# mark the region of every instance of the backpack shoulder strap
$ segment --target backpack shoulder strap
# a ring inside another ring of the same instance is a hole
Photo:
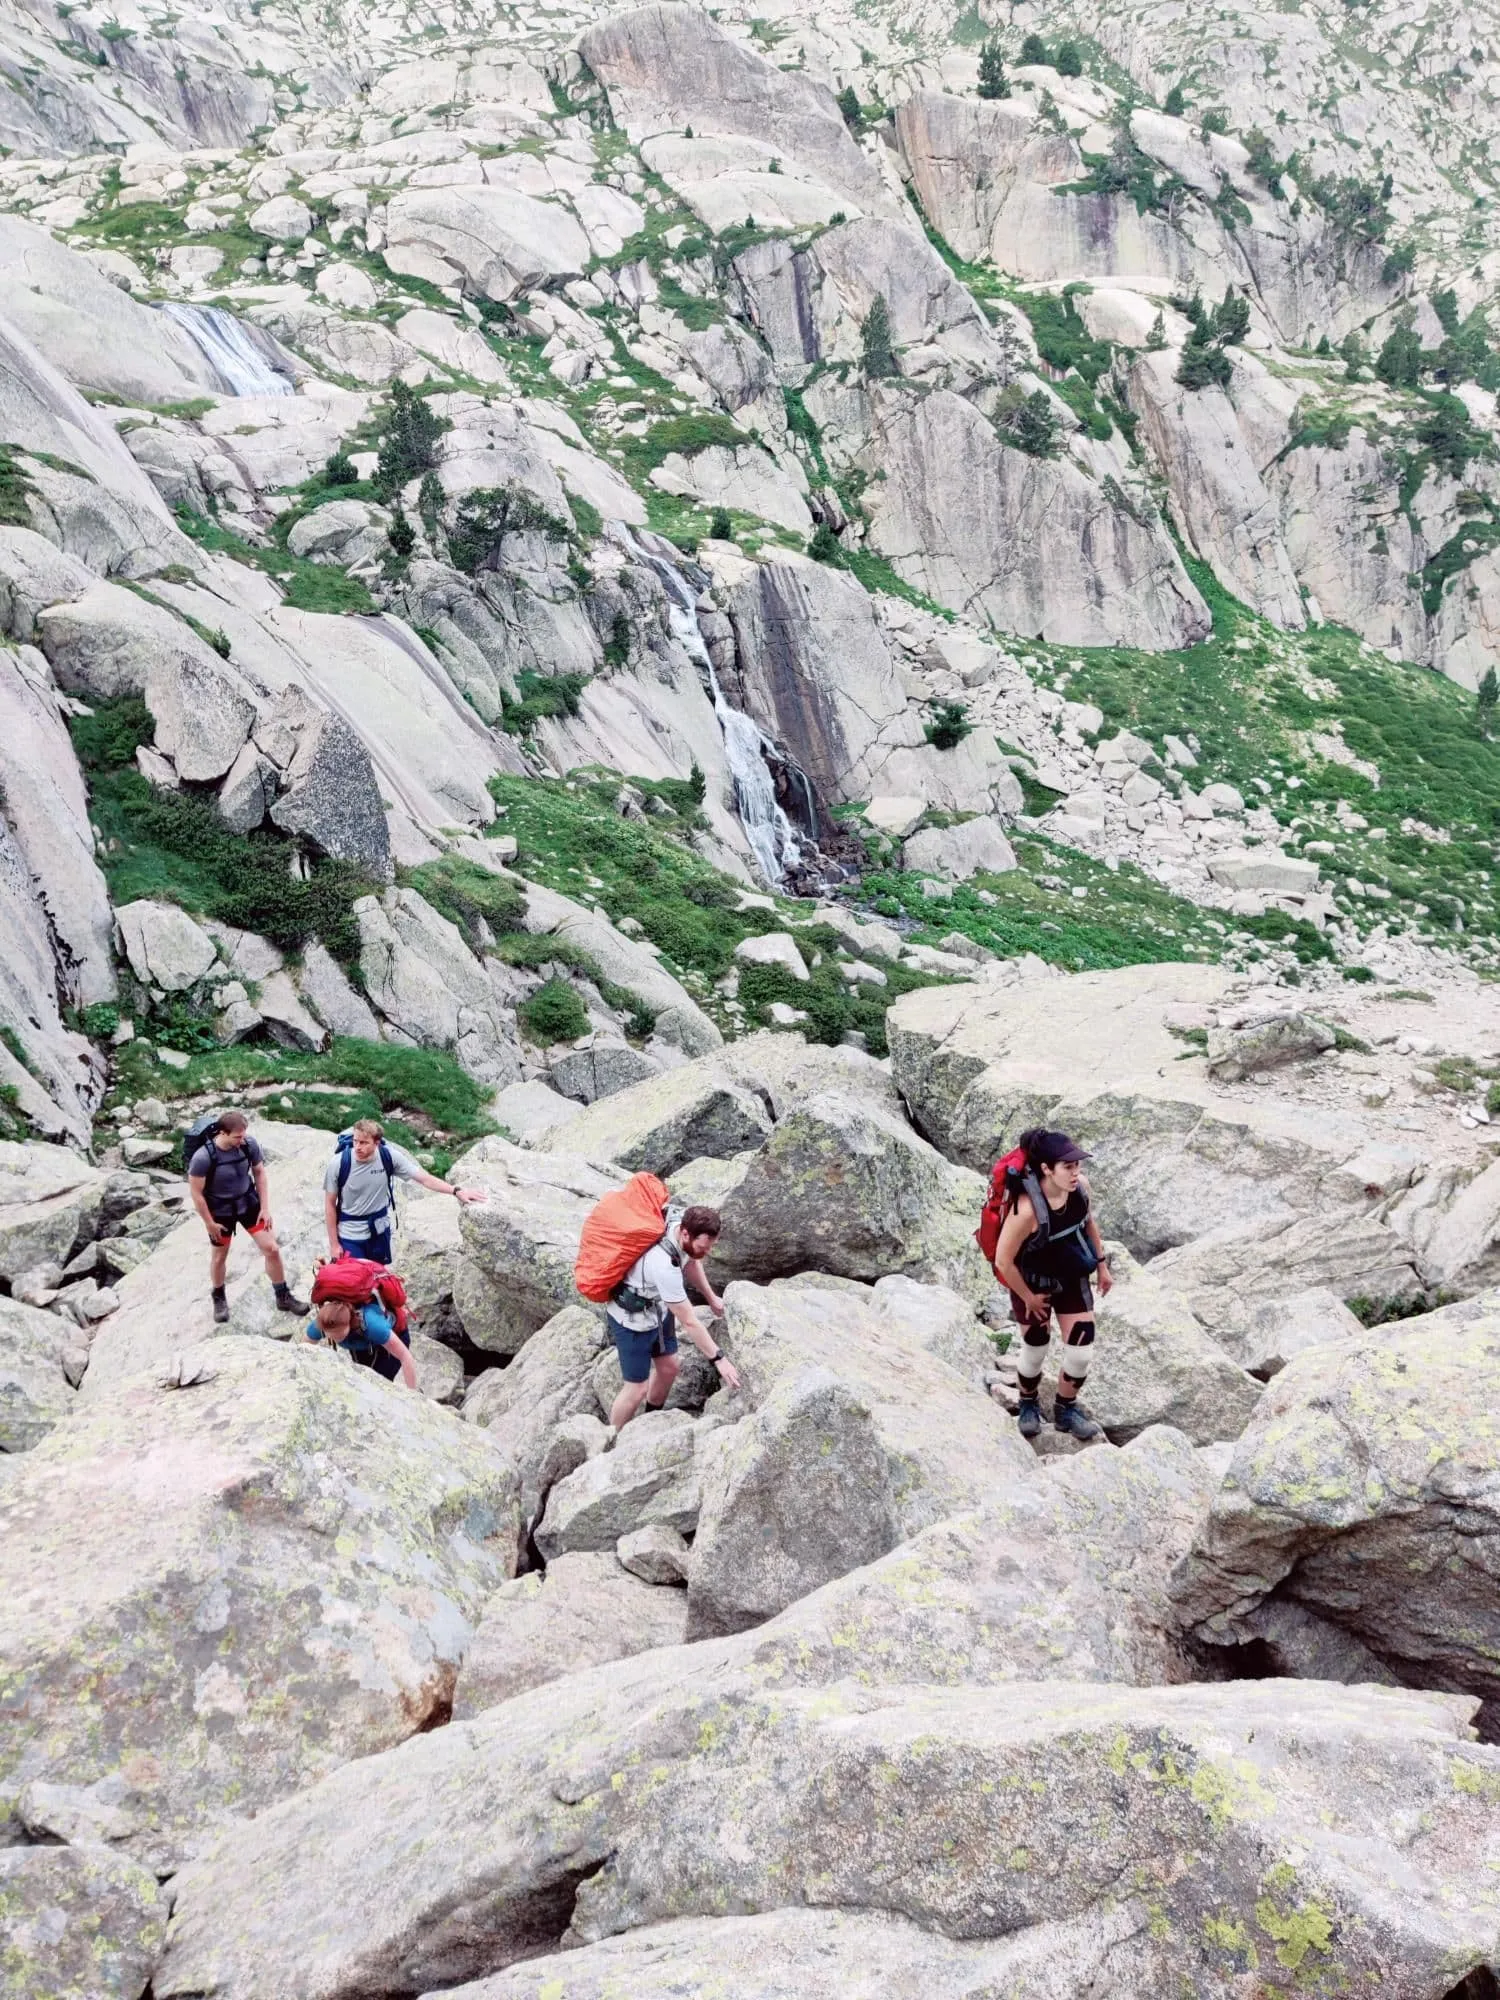
[[[342,1217],[342,1196],[351,1172],[353,1163],[352,1134],[339,1134],[337,1141],[339,1164],[336,1185],[336,1215]]]
[[[378,1145],[379,1155],[387,1181],[388,1200],[394,1208],[394,1185],[395,1175],[394,1162],[388,1143],[382,1138]]]

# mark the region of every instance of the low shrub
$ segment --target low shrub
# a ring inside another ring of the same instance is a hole
[[[574,990],[565,980],[554,977],[518,1007],[516,1015],[525,1038],[544,1046],[573,1041],[589,1032],[589,1019],[582,1001]]]

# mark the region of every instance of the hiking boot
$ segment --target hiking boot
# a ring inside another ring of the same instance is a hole
[[[286,1285],[276,1288],[276,1307],[278,1311],[290,1314],[307,1315],[311,1309],[309,1303],[298,1299]]]
[[[216,1324],[227,1324],[231,1315],[225,1291],[221,1289],[212,1292],[213,1318]]]
[[[1018,1426],[1021,1437],[1028,1440],[1034,1439],[1040,1434],[1042,1427],[1042,1420],[1039,1402],[1036,1398],[1022,1397],[1019,1402],[1018,1411]]]
[[[1055,1401],[1054,1420],[1056,1429],[1084,1442],[1096,1440],[1103,1435],[1102,1426],[1088,1414],[1077,1399],[1067,1400],[1060,1397]]]

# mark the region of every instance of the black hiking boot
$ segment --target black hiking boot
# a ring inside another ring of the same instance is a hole
[[[212,1291],[213,1319],[216,1324],[227,1324],[231,1316],[225,1289],[219,1288]]]
[[[309,1303],[296,1298],[287,1285],[283,1284],[275,1288],[277,1310],[289,1314],[307,1315],[311,1309]]]
[[[1019,1402],[1018,1411],[1018,1426],[1021,1437],[1028,1440],[1034,1439],[1040,1434],[1042,1427],[1042,1418],[1038,1398],[1022,1396]]]
[[[1056,1428],[1082,1442],[1095,1441],[1103,1435],[1102,1426],[1088,1414],[1077,1399],[1068,1400],[1058,1397],[1055,1402],[1054,1421]]]

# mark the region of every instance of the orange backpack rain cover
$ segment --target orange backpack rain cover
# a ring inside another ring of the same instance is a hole
[[[666,1229],[667,1185],[651,1174],[634,1175],[621,1189],[602,1198],[585,1220],[574,1270],[575,1283],[581,1296],[593,1302],[606,1304],[637,1260],[660,1240]]]

